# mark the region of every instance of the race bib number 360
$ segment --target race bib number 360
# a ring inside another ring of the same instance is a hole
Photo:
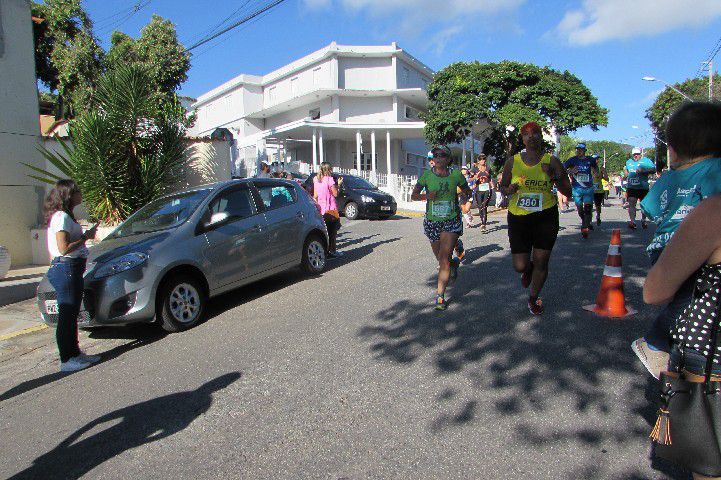
[[[543,193],[525,193],[520,195],[517,200],[517,206],[522,209],[528,211],[533,212],[537,212],[542,210],[543,198]]]

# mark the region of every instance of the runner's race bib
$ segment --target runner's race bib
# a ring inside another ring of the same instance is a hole
[[[631,186],[637,186],[641,185],[641,179],[637,177],[630,177],[628,181],[628,185]]]
[[[537,212],[542,210],[543,198],[543,193],[524,193],[518,196],[517,202],[517,206],[522,209],[531,212]]]
[[[480,183],[478,187],[478,190],[481,191],[489,191],[490,189],[490,184],[488,183]]]
[[[576,176],[576,180],[580,183],[588,183],[590,180],[590,175],[586,173],[578,173]]]
[[[441,218],[450,217],[453,211],[453,205],[451,201],[438,201],[433,203],[431,207],[431,213],[433,216]]]

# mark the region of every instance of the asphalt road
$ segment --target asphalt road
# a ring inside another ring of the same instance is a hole
[[[296,270],[215,299],[209,320],[188,332],[166,336],[151,326],[83,332],[82,343],[90,353],[102,353],[103,363],[72,375],[59,375],[51,329],[17,338],[0,346],[0,478],[258,478],[354,479],[359,478],[598,478],[625,479],[690,477],[650,458],[648,435],[655,417],[656,384],[632,354],[628,344],[644,332],[655,311],[641,304],[641,287],[648,262],[643,251],[652,231],[625,231],[624,211],[617,207],[605,210],[606,222],[587,240],[581,240],[575,213],[562,214],[562,228],[552,260],[549,280],[542,295],[547,313],[533,318],[526,309],[526,294],[511,267],[504,214],[492,216],[490,232],[466,230],[467,259],[449,293],[450,308],[444,313],[432,310],[436,268],[418,218],[345,222],[339,247],[347,254],[319,278],[307,278]],[[580,308],[596,297],[612,227],[623,227],[623,257],[628,302],[641,312],[618,321],[593,316]]]

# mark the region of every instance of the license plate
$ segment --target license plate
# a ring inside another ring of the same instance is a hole
[[[391,209],[391,207],[389,206],[381,206],[380,209],[386,211],[390,211]]]
[[[45,309],[46,313],[52,315],[56,315],[59,313],[57,301],[55,300],[46,300],[45,303]]]

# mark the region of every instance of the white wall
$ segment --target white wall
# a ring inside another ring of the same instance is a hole
[[[327,59],[323,61],[313,64],[299,71],[267,84],[263,88],[263,103],[265,108],[272,106],[287,100],[321,88],[329,88],[332,86],[331,75],[331,60]]]
[[[319,101],[307,104],[301,107],[295,108],[267,118],[265,121],[265,129],[269,130],[288,123],[308,118],[310,110],[319,108],[321,116],[320,121],[330,121],[333,113],[332,106],[332,102],[331,98],[326,98]]]
[[[9,248],[14,266],[31,263],[32,255],[30,229],[42,221],[40,212],[43,199],[44,190],[27,177],[29,170],[19,162],[42,166],[42,159],[36,148],[40,134],[32,27],[29,3],[25,0],[1,0],[0,5],[0,204],[3,208],[3,213],[0,217],[0,244]]]
[[[397,77],[397,88],[401,89],[410,88],[421,88],[425,89],[427,85],[432,79],[409,64],[399,59],[397,61],[397,69],[396,73]]]
[[[340,97],[340,121],[351,123],[393,123],[393,100],[391,96],[383,97]]]
[[[394,75],[391,58],[366,58],[342,57],[338,60],[339,68],[339,88],[352,89],[377,90],[390,89],[394,88]]]

